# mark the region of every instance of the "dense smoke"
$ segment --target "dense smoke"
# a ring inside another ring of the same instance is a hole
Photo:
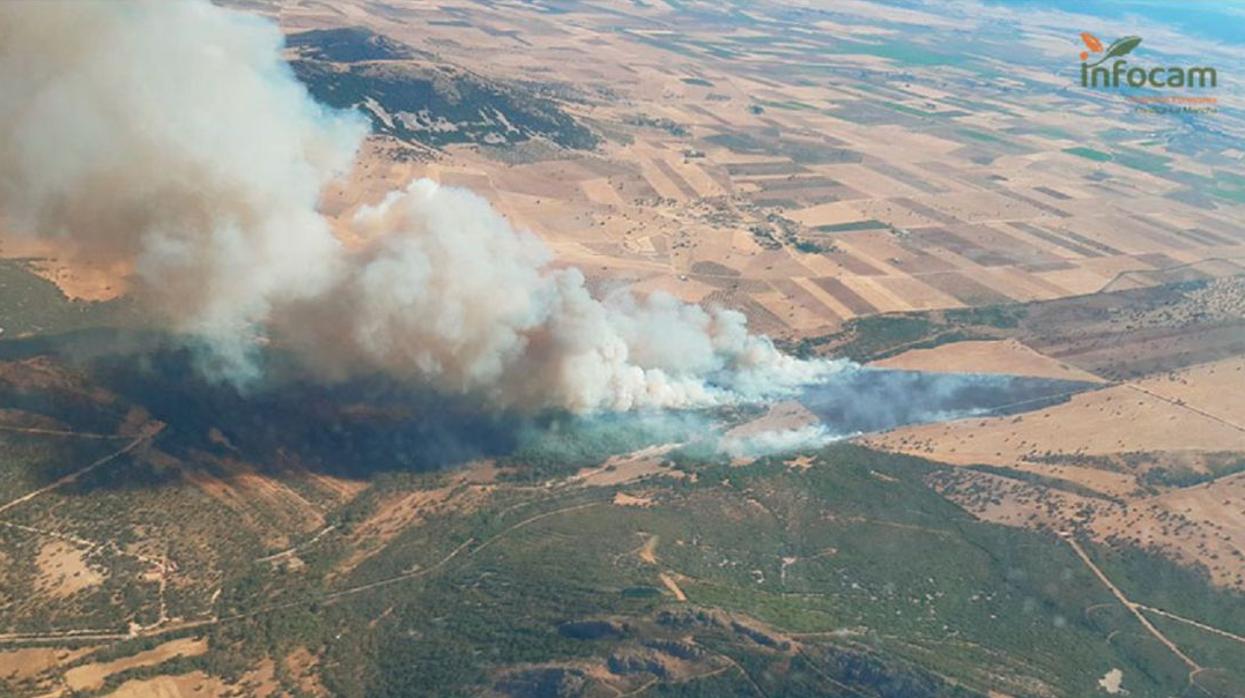
[[[319,371],[333,378],[376,372],[449,391],[478,394],[505,406],[560,407],[580,411],[703,406],[784,395],[839,368],[831,362],[796,360],[777,351],[768,339],[748,334],[741,313],[703,309],[658,293],[642,299],[620,292],[598,300],[589,294],[581,271],[549,267],[550,253],[536,237],[515,230],[480,197],[422,179],[358,214],[353,223],[373,247],[347,253],[315,207],[322,187],[350,164],[365,131],[361,118],[323,109],[312,101],[281,58],[281,33],[271,23],[202,2],[155,0],[148,2],[73,3],[10,2],[0,5],[0,208],[6,228],[63,239],[78,254],[133,263],[137,294],[176,330],[208,339],[216,368],[235,380],[250,377],[257,340],[269,333]]]
[[[377,370],[393,375],[431,381],[441,388],[456,391],[484,391],[506,404],[567,407],[575,410],[702,406],[786,391],[822,377],[831,364],[799,361],[778,352],[768,340],[747,334],[743,315],[729,310],[707,311],[660,293],[641,300],[622,292],[598,301],[589,294],[579,269],[549,269],[550,253],[536,237],[514,231],[481,197],[422,179],[355,217],[360,230],[381,242],[368,252],[353,256],[327,299],[293,305],[277,319],[284,335],[303,345],[303,353],[324,371]]]
[[[280,60],[281,34],[272,24],[198,2],[105,3],[7,2],[0,5],[0,207],[8,228],[60,239],[76,254],[95,260],[124,260],[135,265],[137,292],[178,329],[206,335],[235,371],[245,366],[240,354],[248,325],[267,316],[274,304],[322,293],[336,272],[340,246],[315,208],[321,187],[350,163],[365,126],[357,119],[323,110],[308,98]]]

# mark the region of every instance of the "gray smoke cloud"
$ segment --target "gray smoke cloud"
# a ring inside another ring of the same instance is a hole
[[[706,310],[658,292],[642,299],[620,292],[598,300],[589,293],[580,270],[550,268],[551,254],[537,237],[514,230],[482,197],[422,179],[356,215],[355,226],[367,237],[380,241],[372,249],[352,257],[326,300],[293,304],[277,319],[282,334],[298,345],[314,365],[327,372],[372,371],[430,381],[444,390],[484,392],[502,404],[620,410],[649,407],[699,407],[790,392],[837,369],[837,364],[797,360],[778,351],[768,339],[748,334],[744,316],[731,310]]]
[[[235,372],[245,369],[247,327],[266,318],[277,304],[322,293],[339,269],[340,245],[315,207],[323,185],[350,164],[366,126],[355,116],[328,112],[309,99],[280,58],[282,34],[270,23],[198,2],[16,2],[0,3],[0,207],[9,229],[59,239],[74,254],[96,260],[121,260],[134,264],[136,291],[177,329],[206,335]]]
[[[843,363],[798,360],[782,353],[766,338],[749,334],[741,313],[689,305],[665,294],[591,296],[580,270],[550,267],[551,253],[537,237],[514,229],[481,197],[422,179],[359,212],[352,224],[372,245],[363,251],[345,251],[316,207],[322,187],[349,167],[367,128],[358,116],[326,110],[312,101],[281,59],[281,32],[267,21],[200,2],[158,1],[80,3],[11,2],[0,5],[0,207],[7,229],[62,239],[79,255],[130,262],[135,268],[135,293],[176,330],[208,339],[218,366],[236,380],[253,375],[256,340],[270,334],[329,379],[378,372],[445,390],[482,395],[500,405],[587,411],[706,406],[785,395],[838,371]]]

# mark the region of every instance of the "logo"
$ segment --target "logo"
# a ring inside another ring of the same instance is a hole
[[[1117,40],[1104,50],[1102,43],[1098,38],[1087,32],[1082,32],[1080,36],[1088,51],[1081,51],[1081,82],[1084,87],[1118,88],[1125,85],[1136,88],[1147,87],[1156,88],[1217,87],[1218,79],[1217,71],[1212,67],[1178,67],[1160,66],[1154,67],[1132,66],[1122,58],[1135,50],[1143,42],[1140,36],[1127,36]],[[1095,62],[1089,62],[1091,54],[1102,54]],[[1102,65],[1111,59],[1115,59],[1108,68]]]
[[[1142,37],[1131,35],[1122,37],[1104,48],[1103,42],[1089,32],[1081,32],[1080,37],[1085,49],[1080,52],[1081,66],[1081,87],[1097,89],[1135,88],[1140,89],[1194,89],[1218,87],[1218,74],[1215,68],[1207,66],[1169,66],[1133,65],[1126,59],[1142,42]],[[1128,99],[1139,104],[1139,109],[1160,112],[1185,111],[1213,111],[1217,98],[1187,95],[1173,96],[1129,95]],[[1168,105],[1167,108],[1157,108],[1151,105]]]

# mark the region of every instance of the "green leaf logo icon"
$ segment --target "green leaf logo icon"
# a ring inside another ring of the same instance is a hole
[[[1098,65],[1109,59],[1121,57],[1133,51],[1142,41],[1141,37],[1137,36],[1125,36],[1115,41],[1107,47],[1105,54],[1102,58],[1089,67]]]

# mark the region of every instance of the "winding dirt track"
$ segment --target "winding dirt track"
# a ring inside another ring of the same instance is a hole
[[[1187,655],[1151,623],[1140,610],[1145,607],[1130,600],[1101,570],[1088,556],[1076,540],[1070,536],[1064,537],[1077,555],[1104,585],[1137,619],[1151,634],[1189,667],[1191,672],[1199,671],[1202,667]]]
[[[315,603],[329,604],[343,598],[400,582],[426,576],[442,568],[475,542],[475,538],[469,538],[438,561],[427,567],[409,571],[388,578],[343,589],[316,597],[270,605],[238,614],[136,629],[129,633],[92,629],[69,630],[34,634],[0,634],[0,644],[36,644],[68,640],[85,640],[104,641],[154,637],[201,628],[253,617],[281,610]],[[607,502],[595,501],[537,514],[509,526],[483,542],[467,554],[473,555],[514,531],[536,521],[560,514],[596,506],[603,506]],[[141,437],[124,449],[71,475],[77,477],[90,468],[98,466],[135,446],[147,437]]]
[[[1068,538],[1067,540],[1080,557],[1095,574],[1129,610],[1140,617],[1140,611],[1147,612],[1198,628],[1202,630],[1245,645],[1245,637],[1168,611],[1132,601],[1126,598],[1120,590],[1112,584],[1106,576],[1087,556],[1075,540]],[[1153,633],[1187,663],[1191,661],[1180,652],[1147,621],[1142,617],[1142,623]]]
[[[34,435],[41,435],[71,437],[78,438],[100,440],[116,440],[128,438],[122,435],[50,429],[30,427],[20,427],[5,425],[0,425],[0,431]]]
[[[1143,610],[1169,619],[1196,627],[1204,631],[1215,634],[1245,645],[1245,636],[1239,635],[1187,618],[1159,609],[1137,603],[1137,607]]]
[[[80,469],[64,476],[46,486],[26,494],[0,506],[0,514],[48,492],[74,482],[82,476],[103,465],[131,451],[140,445],[155,437],[163,428],[162,424],[157,427],[144,429],[140,434],[120,449],[91,463]]]

